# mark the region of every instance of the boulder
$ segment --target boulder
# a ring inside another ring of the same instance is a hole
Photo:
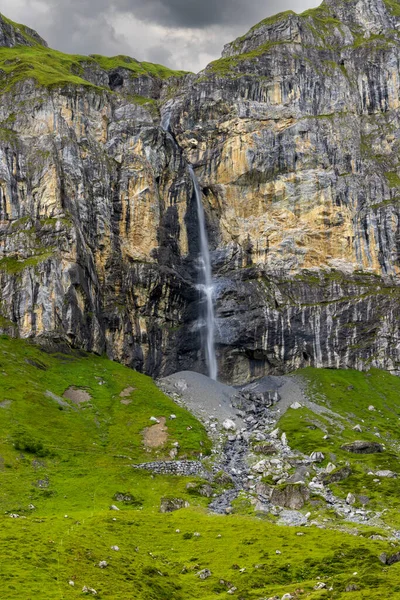
[[[310,498],[310,492],[306,486],[302,484],[289,484],[283,486],[274,488],[271,497],[271,503],[274,505],[295,510],[301,509]]]
[[[230,419],[226,419],[223,423],[223,428],[227,431],[236,431],[237,427],[235,423],[235,422]]]
[[[352,474],[352,470],[349,466],[345,466],[334,471],[330,473],[325,474],[322,476],[322,480],[325,485],[328,485],[332,483],[336,483],[344,480],[348,478]]]
[[[189,506],[188,502],[182,499],[178,498],[161,498],[160,513],[169,513],[185,508]]]
[[[382,453],[384,450],[382,445],[376,442],[364,441],[356,441],[351,443],[342,445],[341,449],[351,453],[360,454],[369,454]]]

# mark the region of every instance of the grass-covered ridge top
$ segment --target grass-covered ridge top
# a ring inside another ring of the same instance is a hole
[[[145,62],[140,62],[132,58],[124,56],[106,57],[95,55],[89,56],[69,54],[48,48],[32,38],[32,43],[28,45],[19,45],[12,47],[0,47],[0,78],[1,92],[9,91],[15,84],[28,79],[33,79],[39,86],[48,88],[55,87],[62,87],[68,85],[92,87],[98,87],[85,78],[85,69],[101,69],[107,72],[119,69],[123,69],[129,71],[133,78],[145,76],[165,80],[172,77],[182,77],[188,73],[181,71],[175,71],[161,65]],[[31,37],[23,27],[15,24],[25,36]]]

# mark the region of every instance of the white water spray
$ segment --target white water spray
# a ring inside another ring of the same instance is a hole
[[[214,340],[215,332],[215,320],[213,296],[213,285],[211,264],[204,210],[202,202],[202,195],[199,183],[192,167],[189,165],[188,169],[192,180],[195,192],[199,226],[200,242],[200,259],[202,280],[199,287],[203,294],[206,301],[206,360],[208,368],[209,376],[212,380],[217,380],[218,371]]]

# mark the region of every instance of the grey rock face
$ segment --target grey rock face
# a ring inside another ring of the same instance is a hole
[[[202,188],[215,280],[216,342],[222,380],[240,382],[270,373],[281,374],[303,366],[364,369],[375,366],[399,373],[400,305],[399,301],[400,241],[400,97],[397,72],[400,58],[399,20],[383,0],[328,0],[318,9],[301,16],[290,13],[268,19],[225,48],[224,57],[199,74],[175,79],[131,75],[128,69],[120,68],[107,72],[89,61],[82,64],[84,78],[99,88],[71,86],[46,91],[27,79],[2,95],[0,117],[0,330],[6,334],[34,338],[53,347],[70,345],[109,356],[156,377],[187,369],[206,371],[199,317],[204,310],[197,288],[199,239],[193,189],[187,165],[192,163]],[[43,43],[39,37],[0,18],[0,45]],[[161,115],[170,114],[170,135],[160,128]]]
[[[37,32],[23,25],[18,25],[10,21],[0,14],[0,46],[7,47],[13,47],[19,45],[32,46],[36,43],[47,46],[47,43],[39,36]]]
[[[278,488],[274,488],[271,498],[271,504],[294,510],[300,510],[310,498],[310,491],[305,485],[299,484],[289,484]]]

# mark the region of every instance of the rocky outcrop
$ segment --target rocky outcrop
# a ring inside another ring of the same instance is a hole
[[[0,114],[0,327],[3,332],[46,341],[57,340],[100,353],[156,376],[186,369],[205,370],[201,321],[203,308],[197,288],[199,240],[193,184],[187,166],[192,163],[202,188],[215,280],[217,331],[216,341],[221,377],[233,383],[269,373],[282,373],[302,366],[368,368],[373,365],[399,373],[400,161],[399,35],[400,13],[394,3],[381,0],[327,0],[317,9],[298,15],[290,12],[267,19],[224,49],[223,57],[195,76],[144,70],[137,62],[119,56],[119,63],[92,57],[71,66],[79,81],[45,88],[32,78],[16,81],[2,93]],[[0,46],[20,44],[20,29],[3,20],[0,24]],[[170,135],[160,127],[162,117],[169,122]]]

